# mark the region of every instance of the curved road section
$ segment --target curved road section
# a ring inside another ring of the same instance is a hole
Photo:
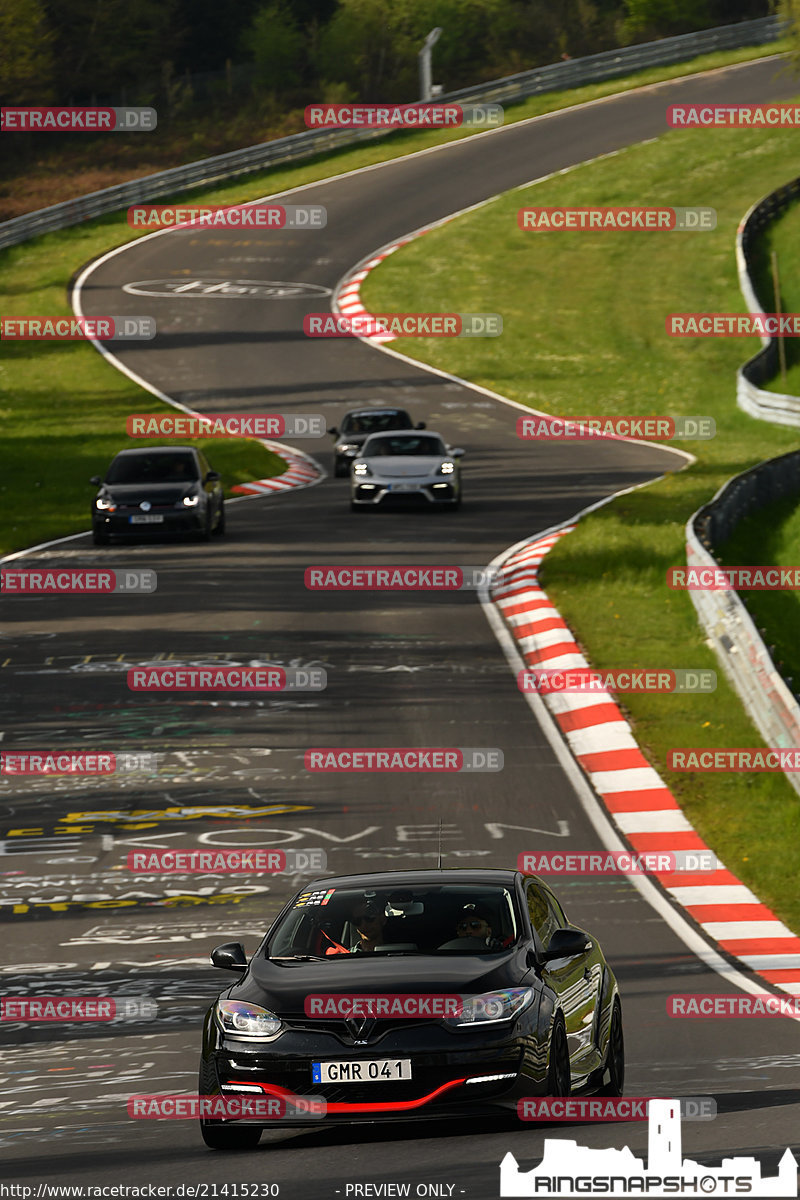
[[[85,313],[153,314],[159,337],[115,351],[117,364],[153,390],[199,412],[322,412],[331,426],[351,407],[375,401],[400,405],[465,449],[466,500],[460,513],[349,513],[346,481],[329,478],[310,490],[241,502],[230,509],[228,538],[208,546],[144,545],[98,550],[79,537],[35,552],[46,563],[153,567],[159,589],[148,595],[9,601],[4,656],[4,747],[116,747],[160,754],[158,770],[102,780],[19,781],[5,788],[3,851],[4,992],[149,996],[159,1003],[158,1020],[120,1028],[10,1026],[2,1032],[4,1173],[19,1183],[275,1183],[286,1198],[402,1194],[380,1186],[408,1183],[414,1195],[498,1196],[500,1160],[511,1149],[525,1170],[540,1157],[546,1128],[517,1124],[264,1134],[258,1150],[231,1158],[206,1152],[192,1121],[129,1121],[125,1097],[195,1088],[201,1012],[229,977],[206,967],[211,946],[240,937],[252,951],[266,922],[303,877],[132,877],[123,867],[130,848],[198,845],[322,847],[336,872],[436,864],[439,819],[445,865],[509,866],[521,849],[596,849],[601,843],[575,778],[531,714],[474,593],[337,593],[306,590],[304,569],[329,564],[485,565],[507,548],[618,491],[680,467],[685,458],[663,448],[623,443],[544,447],[515,438],[516,408],[356,340],[307,340],[303,314],[326,308],[339,280],[373,251],[430,222],[551,172],[664,132],[666,104],[684,101],[762,101],[792,94],[774,59],[679,81],[543,117],[295,191],[292,200],[325,204],[329,220],[324,233],[183,231],[148,237],[98,260],[83,272],[75,302]],[[572,919],[596,931],[620,980],[625,1010],[631,1096],[715,1095],[719,1118],[683,1125],[685,1152],[712,1164],[724,1153],[756,1154],[771,1175],[784,1148],[796,1142],[800,1036],[794,1021],[678,1022],[666,1018],[666,997],[675,991],[736,992],[677,936],[667,901],[656,911],[625,879],[566,879],[558,889]],[[275,663],[327,671],[327,690],[263,697],[132,693],[125,672],[143,663]],[[497,774],[346,776],[305,771],[303,752],[313,746],[498,747],[505,767]],[[640,1125],[551,1128],[586,1145],[646,1147],[646,1127]],[[330,439],[298,447],[331,466]],[[253,281],[245,295],[221,297],[215,283]],[[274,299],[255,286],[276,281],[298,285]]]

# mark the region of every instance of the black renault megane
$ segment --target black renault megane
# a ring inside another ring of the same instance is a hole
[[[206,539],[225,530],[224,494],[219,474],[211,469],[202,452],[189,446],[124,449],[115,456],[102,479],[96,475],[89,481],[99,488],[92,506],[92,529],[95,545],[107,544],[111,537],[130,537],[150,533],[160,534],[191,533]]]
[[[425,870],[316,879],[282,909],[249,963],[239,942],[217,947],[210,957],[215,966],[238,972],[242,977],[218,997],[205,1018],[198,1095],[209,1098],[200,1121],[205,1144],[218,1150],[255,1146],[264,1127],[307,1126],[311,1110],[323,1124],[445,1118],[513,1110],[524,1096],[566,1096],[574,1092],[622,1095],[624,1077],[622,1017],[617,982],[595,938],[569,922],[556,896],[543,880],[511,870]],[[264,1117],[242,1102],[247,1096],[280,1100],[280,1121]]]

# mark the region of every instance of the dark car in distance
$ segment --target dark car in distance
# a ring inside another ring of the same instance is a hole
[[[89,481],[99,489],[92,505],[92,532],[95,545],[106,545],[112,537],[139,537],[146,534],[193,534],[207,540],[214,534],[222,535],[225,530],[224,494],[219,474],[211,469],[203,453],[194,447],[177,446],[126,449],[115,455],[103,478],[94,475]]]
[[[334,471],[336,477],[349,475],[350,467],[367,437],[374,433],[396,430],[426,429],[425,422],[420,422],[415,425],[407,411],[392,407],[375,407],[349,411],[343,418],[340,429],[333,425],[328,432],[336,438]]]
[[[621,1095],[624,1081],[622,1013],[617,982],[595,938],[569,922],[556,896],[542,879],[512,870],[458,870],[391,872],[317,879],[292,898],[279,914],[249,963],[239,942],[216,947],[211,956],[213,964],[241,975],[212,1005],[205,1018],[198,1095],[209,1098],[199,1124],[206,1144],[215,1149],[247,1148],[258,1143],[263,1127],[309,1127],[308,1118],[293,1115],[316,1100],[319,1126],[466,1117],[516,1111],[517,1101],[526,1096],[568,1096],[574,1092]],[[243,1096],[278,1097],[285,1106],[278,1121],[244,1115]],[[397,996],[411,997],[415,1008],[396,1014]]]

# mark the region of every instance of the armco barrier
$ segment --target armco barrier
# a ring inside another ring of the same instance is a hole
[[[392,135],[381,130],[311,130],[180,166],[67,201],[0,223],[0,249],[11,246],[43,233],[59,230],[140,203],[174,195],[187,189],[210,184],[373,139]],[[622,48],[549,65],[437,97],[437,102],[456,101],[514,103],[540,93],[603,81],[647,67],[673,64],[709,52],[767,43],[780,37],[783,27],[778,17],[772,16]]]
[[[742,700],[747,711],[767,744],[776,747],[800,746],[800,704],[776,668],[752,619],[736,591],[698,591],[689,592],[701,623],[726,674]],[[712,551],[726,539],[744,516],[784,496],[800,495],[800,450],[762,463],[727,482],[708,504],[693,514],[686,526],[686,558],[689,566],[718,567]],[[800,793],[800,775],[786,771],[789,782]]]
[[[777,376],[779,369],[779,352],[777,338],[761,337],[762,348],[737,371],[737,405],[751,416],[783,425],[800,427],[800,397],[763,390],[761,385]],[[800,178],[796,178],[763,198],[746,213],[737,230],[736,253],[739,282],[749,313],[764,313],[754,287],[752,275],[755,240],[767,225],[781,215],[786,208],[800,196]]]

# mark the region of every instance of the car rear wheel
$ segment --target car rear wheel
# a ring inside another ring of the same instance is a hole
[[[229,1124],[216,1121],[209,1121],[200,1116],[200,1128],[202,1137],[206,1145],[212,1149],[225,1151],[253,1149],[258,1145],[262,1130],[259,1126]],[[200,1097],[220,1094],[212,1065],[203,1058],[200,1064],[198,1090]]]
[[[623,1096],[625,1072],[625,1059],[624,1038],[620,1002],[615,1000],[612,1014],[609,1039],[603,1071],[603,1082],[599,1090],[600,1095],[617,1096]]]
[[[551,1036],[548,1073],[547,1080],[547,1095],[551,1097],[562,1097],[571,1095],[571,1074],[568,1045],[563,1017],[559,1014],[555,1019]]]

